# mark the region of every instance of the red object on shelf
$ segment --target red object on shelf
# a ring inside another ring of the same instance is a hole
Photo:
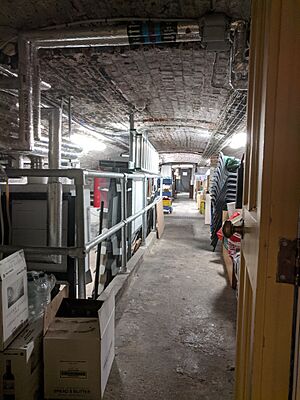
[[[101,201],[100,186],[100,178],[94,178],[94,207],[99,209]]]
[[[107,208],[107,191],[100,190],[107,187],[109,183],[109,179],[105,178],[94,178],[94,208],[100,208],[101,202],[102,201],[104,201],[104,208]]]

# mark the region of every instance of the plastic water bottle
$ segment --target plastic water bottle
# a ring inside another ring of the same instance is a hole
[[[42,316],[46,307],[51,301],[51,292],[55,285],[56,281],[54,275],[48,275],[42,271],[31,271],[27,273],[28,283],[28,294],[29,314],[29,318],[31,321],[38,318]]]

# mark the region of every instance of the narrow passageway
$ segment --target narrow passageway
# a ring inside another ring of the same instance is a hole
[[[203,217],[199,215],[195,202],[184,196],[179,196],[175,202],[173,214],[166,216],[166,228],[162,239],[157,241],[132,280],[117,309],[116,342],[116,357],[104,399],[141,400],[205,400],[231,400],[233,396],[236,303],[235,294],[227,285],[220,254],[211,252],[209,236],[209,227],[205,225]]]

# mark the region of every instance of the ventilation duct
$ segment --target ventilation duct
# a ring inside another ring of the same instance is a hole
[[[224,51],[229,50],[230,44],[228,37],[228,30],[229,26],[227,17],[223,14],[219,13],[212,13],[214,14],[209,14],[205,16],[202,20],[202,42],[206,49],[210,51]]]

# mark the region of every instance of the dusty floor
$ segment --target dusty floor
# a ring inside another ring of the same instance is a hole
[[[196,209],[195,202],[182,197],[176,201],[173,214],[166,217],[166,226],[163,238],[156,243],[133,279],[117,310],[116,343],[116,356],[104,399],[137,400],[219,400],[233,400],[235,325],[236,302],[235,294],[227,285],[219,254],[211,251],[209,243],[209,229]]]

